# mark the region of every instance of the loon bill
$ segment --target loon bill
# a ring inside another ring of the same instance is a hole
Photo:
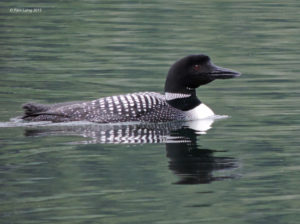
[[[28,103],[23,105],[24,113],[22,119],[28,121],[50,121],[54,122],[87,121],[101,123],[130,122],[160,122],[175,121],[194,120],[201,119],[213,116],[214,112],[197,98],[195,89],[202,85],[207,84],[216,79],[225,79],[237,77],[241,75],[239,72],[219,67],[213,64],[208,56],[200,54],[198,55],[190,55],[183,58],[174,63],[169,70],[165,83],[164,94],[153,92],[139,92],[100,98],[95,100],[82,102],[71,102],[52,104],[46,104]]]

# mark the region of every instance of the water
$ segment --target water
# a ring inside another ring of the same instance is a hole
[[[0,223],[250,223],[300,223],[299,158],[300,133],[299,44],[300,39],[299,16],[300,3],[296,0],[280,1],[192,1],[89,1],[76,2],[1,1],[0,52],[0,176]],[[50,125],[44,124],[30,126],[8,121],[22,113],[20,105],[29,101],[47,103],[94,99],[98,97],[137,91],[162,91],[167,70],[174,61],[186,55],[199,52],[208,54],[215,64],[242,72],[243,76],[230,80],[219,80],[198,89],[198,97],[220,115],[230,115],[225,119],[211,120],[199,129],[191,124],[142,126],[137,124],[107,126],[91,124]],[[36,12],[24,12],[35,7]]]

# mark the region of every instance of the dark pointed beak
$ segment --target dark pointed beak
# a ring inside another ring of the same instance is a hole
[[[211,64],[210,75],[215,79],[226,79],[233,78],[241,76],[241,73],[240,73],[236,71],[225,68],[224,68]]]

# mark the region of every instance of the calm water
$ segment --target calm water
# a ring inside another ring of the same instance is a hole
[[[155,223],[159,224],[176,223],[300,223],[300,99],[300,44],[300,3],[296,0],[278,1],[217,1],[165,1],[95,1],[91,0],[76,2],[7,1],[0,2],[0,68],[0,223]],[[207,53],[215,64],[237,70],[243,73],[242,77],[230,80],[219,80],[198,89],[198,97],[220,115],[229,115],[228,118],[209,121],[199,130],[191,124],[167,124],[147,126],[135,125],[121,125],[109,126],[85,124],[21,126],[8,120],[22,113],[20,105],[28,101],[46,103],[93,99],[114,94],[148,90],[162,91],[167,70],[175,60],[192,53]],[[36,12],[27,12],[34,7]]]

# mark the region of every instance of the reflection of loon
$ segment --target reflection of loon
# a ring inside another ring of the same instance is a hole
[[[189,138],[191,141],[184,143],[166,144],[167,157],[170,159],[169,163],[169,167],[174,173],[180,177],[180,180],[176,184],[194,184],[209,183],[213,181],[220,180],[231,179],[235,176],[226,174],[228,175],[217,176],[213,175],[213,172],[220,170],[232,169],[237,167],[237,163],[235,159],[230,157],[217,157],[213,156],[214,150],[206,149],[202,149],[198,148],[197,144],[197,140],[195,131],[189,128],[184,128],[177,130],[172,133],[173,136],[181,136],[181,138]]]
[[[183,136],[173,136],[171,132],[185,127],[193,129],[198,134],[205,134],[207,130],[209,130],[215,119],[210,119],[203,119],[194,121],[178,122],[151,123],[149,124],[122,124],[122,123],[111,125],[104,124],[84,123],[79,122],[64,124],[49,124],[45,126],[38,126],[35,128],[26,129],[26,136],[47,136],[51,135],[58,136],[56,135],[64,136],[68,135],[81,136],[88,139],[77,143],[84,144],[102,143],[107,144],[111,143],[118,144],[127,144],[160,143],[183,142],[188,142],[191,140]]]
[[[235,77],[240,75],[240,73],[213,65],[207,55],[190,55],[178,61],[170,68],[165,84],[165,95],[153,92],[143,92],[107,97],[85,102],[71,102],[48,105],[29,103],[23,106],[25,112],[23,119],[29,121],[51,121],[55,122],[76,121],[88,121],[100,123],[125,122],[131,121],[150,122],[163,122],[168,121],[191,120],[206,118],[214,115],[213,111],[197,98],[195,89],[216,79],[226,79]]]
[[[187,184],[208,183],[212,181],[234,178],[234,175],[215,177],[214,171],[227,169],[236,167],[236,163],[235,159],[228,157],[216,157],[213,155],[214,151],[207,149],[200,149],[197,145],[197,136],[203,133],[211,127],[213,119],[208,120],[194,121],[188,123],[177,122],[154,124],[120,125],[100,125],[94,124],[90,125],[70,126],[34,127],[26,130],[26,136],[33,136],[66,135],[78,135],[91,139],[80,143],[86,144],[95,143],[117,143],[115,144],[130,143],[136,144],[145,143],[166,143],[167,157],[170,159],[169,168],[182,179],[177,184]],[[197,127],[197,130],[191,129]]]

